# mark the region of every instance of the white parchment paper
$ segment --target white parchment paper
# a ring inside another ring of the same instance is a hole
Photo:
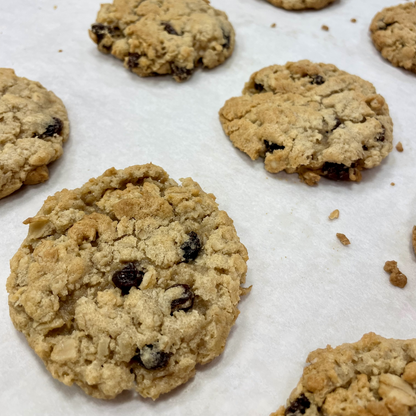
[[[50,180],[43,184],[24,188],[0,202],[0,415],[86,415],[90,416],[137,415],[268,415],[284,402],[298,381],[308,352],[319,347],[357,341],[366,332],[373,331],[386,337],[403,338],[416,337],[416,285],[415,258],[410,241],[412,225],[416,224],[415,150],[416,75],[396,68],[382,58],[371,43],[367,28],[376,12],[400,1],[390,0],[337,0],[332,6],[317,12],[287,12],[261,0],[212,0],[212,5],[226,11],[237,32],[236,51],[225,64],[211,71],[197,71],[189,82],[178,84],[168,77],[142,79],[124,69],[121,62],[98,52],[87,32],[99,8],[99,0],[0,0],[0,66],[14,68],[17,74],[38,81],[61,97],[67,107],[71,124],[71,134],[63,157],[51,166]],[[189,176],[198,181],[205,191],[215,193],[221,208],[229,213],[250,256],[247,280],[254,290],[240,304],[241,313],[231,333],[223,355],[198,371],[192,381],[154,402],[125,393],[111,403],[92,399],[76,387],[67,387],[52,378],[9,319],[5,285],[9,272],[9,262],[28,232],[22,221],[36,213],[46,197],[63,188],[75,188],[113,166],[120,168],[148,162],[159,164],[175,179]],[[234,147],[223,133],[217,114],[227,98],[239,95],[250,74],[266,65],[304,59],[329,63],[372,82],[388,102],[395,125],[395,143],[402,141],[404,153],[393,152],[379,168],[366,172],[361,184],[337,183],[324,180],[315,189],[300,183],[296,175],[266,173],[261,160],[254,162]],[[391,286],[383,267],[385,261],[394,259],[410,280],[404,290]],[[344,233],[352,240],[349,247],[343,247],[334,235],[338,232]],[[336,208],[342,212],[338,220],[330,221],[327,216]],[[320,29],[323,24],[330,27],[329,33]]]

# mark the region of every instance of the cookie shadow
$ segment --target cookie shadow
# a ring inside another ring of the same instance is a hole
[[[371,44],[372,51],[374,52],[377,57],[377,62],[373,62],[379,67],[383,70],[390,71],[392,76],[398,75],[394,72],[398,71],[406,78],[411,82],[414,83],[416,77],[416,73],[398,66],[394,66],[390,61],[383,57],[380,51],[376,47],[372,39],[370,30],[368,30],[367,35],[361,37],[362,45],[369,40]],[[388,68],[383,67],[388,64]],[[372,59],[374,56],[372,54]]]
[[[190,78],[184,81],[180,82],[175,81],[171,73],[164,75],[156,73],[150,76],[142,77],[129,70],[124,67],[123,62],[111,54],[108,56],[100,52],[96,48],[92,48],[95,52],[93,53],[94,57],[100,65],[110,65],[115,70],[120,71],[133,83],[138,85],[142,88],[146,88],[146,87],[159,90],[164,90],[168,87],[178,88],[183,88],[185,85],[194,87],[193,84],[199,81],[201,77],[206,77],[209,73],[218,74],[225,68],[227,71],[234,63],[237,48],[235,48],[231,56],[226,59],[223,63],[211,69],[204,67],[200,64],[195,67],[195,70]]]
[[[267,176],[267,178],[280,183],[283,182],[289,183],[290,185],[311,188],[327,187],[332,188],[336,187],[351,190],[353,190],[355,186],[375,183],[380,180],[379,178],[383,169],[388,169],[387,163],[388,161],[386,157],[379,166],[366,170],[361,171],[362,179],[360,182],[343,181],[338,181],[330,180],[322,176],[318,184],[313,186],[309,186],[301,182],[297,173],[290,174],[283,171],[278,173],[272,173],[267,171],[264,166],[264,159],[260,157],[256,160],[251,160],[251,158],[243,152],[233,146],[232,150],[238,159],[242,161],[248,168],[258,172],[262,169]]]
[[[18,202],[18,205],[23,205],[27,204],[31,194],[33,198],[37,198],[41,189],[48,184],[53,183],[54,179],[59,179],[60,175],[60,172],[63,168],[64,161],[62,156],[61,158],[47,165],[49,172],[49,178],[47,181],[34,185],[22,185],[20,188],[9,195],[0,199],[0,212],[5,212],[10,208],[11,204]],[[31,215],[35,216],[40,207],[40,205],[38,209],[35,208]],[[22,221],[23,221],[27,218],[23,218]],[[64,149],[65,152],[65,146]]]

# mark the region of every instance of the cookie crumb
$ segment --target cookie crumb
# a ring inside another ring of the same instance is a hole
[[[64,51],[61,49],[57,51],[60,53]]]
[[[354,18],[352,18],[351,21],[352,23],[356,23],[358,21]]]
[[[416,226],[413,227],[412,238],[412,244],[416,255]]]
[[[404,149],[402,143],[400,142],[398,142],[396,146],[396,150],[400,152],[403,152]]]
[[[341,233],[337,233],[336,235],[340,242],[345,246],[350,245],[350,241],[345,235]]]
[[[274,24],[271,24],[271,28],[275,28],[276,27],[276,23],[272,23]]]
[[[400,271],[397,266],[397,262],[395,261],[388,261],[385,263],[384,270],[389,273],[390,273],[390,280],[391,284],[395,286],[400,288],[404,288],[406,286],[407,282],[407,277],[402,273]]]
[[[392,181],[391,186],[395,186],[395,183],[393,182]]]
[[[330,221],[331,220],[340,218],[339,217],[339,215],[340,213],[338,209],[337,209],[332,212],[331,213],[329,216]]]
[[[53,9],[54,8],[55,11],[57,9],[57,5],[54,5]]]
[[[329,31],[329,27],[326,25],[322,25],[321,29],[325,31]]]

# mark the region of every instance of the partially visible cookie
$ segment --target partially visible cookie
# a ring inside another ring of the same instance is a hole
[[[409,2],[411,3],[400,4],[396,6],[385,8],[374,17],[370,27],[374,44],[381,53],[384,58],[388,60],[396,67],[402,67],[411,71],[416,72],[416,2]]]
[[[315,9],[321,9],[334,2],[334,0],[266,0],[276,6],[289,10],[294,10]]]
[[[212,69],[224,62],[233,52],[235,41],[235,35],[234,30],[225,13],[211,7],[208,0],[114,0],[112,4],[102,4],[97,17],[97,22],[93,24],[89,33],[92,40],[98,44],[98,49],[105,54],[110,53],[123,61],[125,67],[142,77],[160,75],[171,74],[176,81],[180,82],[189,79],[198,65]]]
[[[159,167],[149,164],[120,170],[109,169],[101,176],[74,190],[64,190],[47,199],[38,214],[24,222],[29,225],[29,234],[11,262],[11,273],[7,282],[11,318],[16,328],[25,335],[29,343],[55,378],[68,385],[77,384],[88,394],[101,399],[111,399],[124,390],[135,388],[143,397],[156,398],[194,377],[196,364],[207,364],[223,351],[229,332],[239,313],[237,306],[241,295],[248,291],[240,286],[245,281],[247,252],[237,235],[232,221],[225,212],[218,210],[214,195],[205,193],[196,182],[187,177],[180,186]]]
[[[324,349],[319,349],[309,354],[307,361],[307,365],[297,386],[290,395],[286,408],[282,407],[270,416],[322,416],[351,416],[355,415],[370,416],[396,416],[413,415],[416,411],[416,339],[404,340],[387,339],[370,332],[359,341],[351,344],[343,344],[334,349],[328,346]]]
[[[47,165],[60,157],[63,152],[62,145],[67,140],[69,133],[69,124],[66,110],[61,100],[52,92],[45,89],[40,83],[16,76],[14,70],[0,68],[0,199],[18,190],[23,184],[31,185],[46,181],[49,177]]]
[[[334,180],[361,181],[361,170],[376,167],[392,151],[393,131],[393,123],[390,117],[388,106],[383,97],[379,95],[372,84],[356,76],[340,70],[335,65],[317,64],[305,60],[297,62],[290,62],[283,66],[276,65],[265,68],[253,74],[243,90],[243,96],[229,99],[220,111],[220,119],[225,132],[236,147],[249,155],[254,161],[260,157],[265,158],[265,167],[269,172],[276,173],[282,171],[289,173],[297,172],[301,180],[309,185],[315,185],[322,176]]]

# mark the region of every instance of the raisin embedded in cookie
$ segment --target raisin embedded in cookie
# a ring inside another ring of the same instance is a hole
[[[338,69],[335,65],[317,64],[304,60],[294,63],[290,62],[283,66],[276,65],[265,68],[253,74],[243,90],[243,96],[229,99],[220,111],[220,119],[225,132],[236,147],[246,153],[254,160],[260,157],[265,158],[265,167],[269,172],[276,173],[282,171],[289,173],[298,173],[301,180],[309,185],[315,185],[322,176],[335,181],[361,181],[361,170],[376,167],[392,150],[393,126],[388,107],[383,97],[377,93],[372,84]]]
[[[270,3],[276,6],[289,10],[294,10],[315,9],[321,9],[334,2],[334,0],[266,0]]]
[[[66,110],[61,100],[52,92],[45,89],[40,83],[16,76],[14,70],[0,68],[0,199],[18,190],[23,184],[31,185],[46,181],[49,177],[47,165],[60,157],[63,152],[62,146],[69,136],[69,124]]]
[[[102,4],[97,17],[97,21],[90,29],[90,36],[102,53],[111,54],[124,61],[124,66],[140,76],[147,76],[171,74],[177,82],[188,80],[198,65],[209,68],[213,68],[224,62],[233,52],[235,41],[235,33],[225,13],[211,7],[208,0],[114,0],[112,4]]]
[[[350,416],[354,415],[379,416],[390,416],[413,415],[416,411],[416,339],[404,340],[386,339],[373,333],[368,333],[360,341],[350,344],[346,343],[333,349],[329,345],[324,349],[319,349],[309,354],[307,361],[307,365],[297,386],[290,395],[286,408],[282,407],[270,416],[316,416],[320,415],[333,416]]]
[[[92,179],[79,189],[62,191],[47,199],[38,214],[24,222],[30,226],[28,236],[11,262],[11,274],[7,282],[11,318],[16,328],[25,335],[29,343],[55,378],[68,385],[77,384],[87,393],[97,398],[110,399],[127,389],[135,389],[144,397],[156,398],[182,384],[195,375],[195,365],[208,363],[223,351],[229,332],[239,313],[237,308],[246,274],[247,251],[238,238],[232,221],[224,211],[219,211],[213,195],[205,193],[191,178],[183,179],[180,186],[162,169],[150,164],[120,170],[110,169],[97,179]]]
[[[402,67],[411,71],[416,72],[416,34],[415,30],[416,20],[416,2],[411,2],[384,9],[375,16],[370,27],[373,42],[384,58],[388,60],[396,67]]]

